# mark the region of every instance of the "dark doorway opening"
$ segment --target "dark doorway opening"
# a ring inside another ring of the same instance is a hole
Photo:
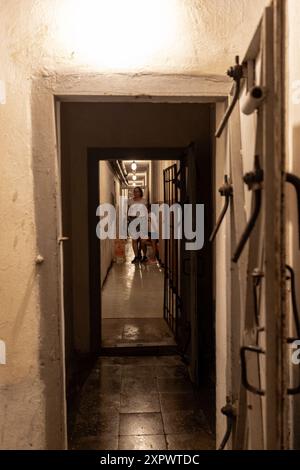
[[[65,295],[66,340],[67,360],[68,396],[74,395],[76,404],[90,370],[102,361],[99,357],[109,356],[121,366],[120,360],[113,357],[124,355],[136,357],[139,353],[146,357],[156,357],[163,353],[159,349],[134,346],[131,350],[127,347],[127,351],[101,347],[101,256],[99,240],[96,236],[95,229],[99,221],[96,210],[99,205],[99,162],[104,160],[115,161],[124,161],[132,159],[134,154],[138,158],[150,161],[177,161],[176,168],[171,169],[172,163],[164,175],[173,180],[171,184],[174,198],[180,203],[205,204],[205,244],[201,251],[187,253],[183,247],[184,240],[175,244],[167,240],[164,247],[166,257],[165,261],[168,275],[168,285],[165,289],[165,308],[167,295],[171,295],[173,312],[176,311],[176,323],[168,321],[176,340],[176,345],[167,354],[176,355],[183,364],[195,387],[204,391],[206,405],[210,407],[211,422],[214,421],[214,376],[215,362],[213,293],[212,284],[212,266],[213,262],[211,248],[208,244],[208,235],[211,229],[213,217],[212,202],[213,197],[212,158],[212,129],[210,125],[210,117],[213,112],[213,105],[195,105],[205,107],[209,121],[202,124],[206,126],[205,137],[198,143],[190,144],[190,140],[179,139],[181,145],[172,147],[148,145],[144,147],[138,146],[95,146],[90,144],[98,140],[91,137],[88,131],[85,143],[81,147],[82,153],[81,158],[85,162],[86,183],[78,175],[82,166],[76,153],[71,144],[76,126],[68,121],[72,110],[69,103],[62,103],[62,184],[63,218],[71,239],[74,234],[79,241],[66,248],[65,272],[68,277],[65,281],[65,286],[69,288]],[[142,104],[145,109],[157,107],[161,110],[166,106],[179,118],[182,109],[187,116],[194,105],[175,104]],[[80,250],[84,251],[86,247],[81,244],[76,230],[87,232],[87,269],[77,260]],[[86,188],[86,203],[79,208],[73,203],[74,194],[81,194],[81,182]],[[82,295],[86,308],[74,315],[72,311],[82,289],[86,289],[87,295]],[[167,393],[160,384],[164,379],[161,369],[155,377],[158,384],[158,393]],[[86,228],[78,223],[76,210],[86,213]],[[84,119],[89,122],[89,115],[87,111],[98,105],[84,103]],[[131,107],[137,114],[141,104],[131,105],[124,103],[125,108]],[[166,358],[166,369],[177,373]],[[170,275],[170,267],[177,277],[176,285]],[[106,103],[105,109],[114,108],[116,104]],[[82,114],[78,115],[76,110],[75,117],[82,120]],[[83,272],[79,283],[78,281],[81,267]],[[172,142],[171,132],[166,142]],[[171,312],[165,309],[165,318]],[[174,131],[174,142],[176,142],[176,131]],[[72,162],[73,151],[76,156]],[[163,181],[163,171],[160,175]],[[168,198],[164,197],[166,203]]]

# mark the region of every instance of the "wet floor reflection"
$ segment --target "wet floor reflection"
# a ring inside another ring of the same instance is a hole
[[[113,264],[102,290],[102,347],[109,347],[142,345],[151,346],[173,346],[175,342],[171,331],[163,318],[163,304],[164,272],[158,263],[149,265],[142,263],[132,264],[133,254],[130,240],[126,245],[126,262],[121,264]]]
[[[127,251],[126,262],[121,264],[114,263],[109,273],[102,290],[102,318],[163,318],[163,300],[164,278],[163,269],[157,264],[148,265],[144,263],[132,264],[131,261],[133,257],[130,241],[127,244]]]

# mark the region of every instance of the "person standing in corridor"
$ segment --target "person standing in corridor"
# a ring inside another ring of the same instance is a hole
[[[134,253],[134,258],[132,261],[134,264],[139,262],[140,261],[147,261],[146,250],[145,252],[146,249],[142,243],[141,238],[137,238],[139,239],[132,239],[132,245]],[[135,187],[133,193],[133,198],[129,200],[128,207],[129,207],[129,211],[130,213],[130,209],[134,204],[139,205],[144,205],[147,212],[148,212],[147,207],[147,202],[145,198],[144,199],[143,191],[141,187]],[[129,214],[128,218],[129,222],[130,222],[136,218],[136,216],[130,216]],[[143,250],[143,257],[141,257],[141,253]]]

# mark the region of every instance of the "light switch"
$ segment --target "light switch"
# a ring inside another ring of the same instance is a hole
[[[6,363],[6,345],[4,341],[2,340],[0,340],[0,365],[5,365]]]

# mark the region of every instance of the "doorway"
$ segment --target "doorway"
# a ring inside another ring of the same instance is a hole
[[[156,203],[151,192],[151,186],[161,187],[163,182],[160,174],[153,171],[155,165],[167,166],[169,162],[161,160],[143,160],[142,150],[135,149],[134,160],[100,160],[100,205],[108,204],[115,209],[117,228],[122,224],[122,217],[125,217],[126,233],[121,236],[118,232],[115,239],[111,240],[104,234],[105,238],[100,240],[101,290],[101,353],[107,352],[112,353],[113,348],[118,355],[122,352],[128,353],[133,348],[139,348],[139,353],[162,350],[175,350],[176,345],[172,331],[164,319],[164,282],[165,264],[163,260],[164,253],[159,235],[159,226],[155,228],[156,233],[150,233],[150,220],[153,215],[150,210],[151,204]],[[147,214],[147,229],[145,238],[135,238],[128,233],[130,221],[135,219],[127,214],[132,202],[141,200]],[[164,154],[164,148],[155,152]],[[124,205],[125,214],[120,213]]]
[[[77,306],[77,315],[72,314],[70,304],[64,306],[73,322],[66,325],[67,339],[73,341],[73,351],[70,347],[69,364],[78,363],[78,356],[93,357],[97,364],[99,356],[119,357],[125,355],[135,356],[141,354],[158,358],[161,354],[160,347],[172,348],[172,354],[182,361],[189,377],[196,386],[213,379],[213,372],[206,373],[202,367],[204,363],[207,368],[206,357],[214,358],[214,344],[201,342],[201,324],[206,321],[206,337],[212,337],[214,325],[213,298],[200,282],[204,277],[210,287],[213,282],[204,267],[212,264],[200,262],[204,255],[188,257],[180,242],[176,244],[177,266],[170,254],[175,252],[172,240],[158,243],[160,263],[155,267],[141,264],[133,268],[138,277],[154,268],[164,283],[162,310],[155,310],[154,315],[165,315],[166,325],[172,333],[163,344],[147,344],[139,340],[124,342],[124,326],[121,335],[121,342],[103,345],[103,321],[119,318],[115,305],[108,314],[103,314],[103,292],[108,291],[105,306],[111,308],[113,296],[110,287],[110,275],[122,266],[115,261],[104,277],[102,273],[101,245],[94,232],[99,220],[95,210],[101,201],[101,163],[106,162],[113,171],[114,164],[124,166],[134,160],[149,162],[152,173],[149,186],[150,199],[155,202],[168,202],[164,189],[165,177],[173,170],[172,184],[179,195],[178,201],[181,205],[186,202],[206,204],[206,236],[210,229],[212,215],[210,211],[212,195],[212,165],[211,128],[210,123],[213,106],[209,105],[175,104],[145,104],[141,105],[84,103],[62,103],[62,159],[67,186],[62,178],[62,199],[66,201],[65,214],[70,223],[72,245],[67,263],[71,261],[72,267],[65,272],[72,272],[72,278],[65,281],[72,289],[73,306]],[[123,131],[115,132],[113,118],[109,124],[111,136],[110,144],[117,142],[118,146],[94,146],[95,142],[108,142],[103,116],[120,115],[120,109],[127,117],[118,127],[128,126],[128,119],[135,119],[135,125],[140,127],[134,138]],[[177,311],[177,331],[173,330],[171,323],[166,316],[166,297],[175,287],[169,275],[171,267],[178,277],[177,296],[174,306]],[[162,195],[154,196],[157,189],[153,183],[155,171],[159,176],[162,186]],[[79,144],[71,141],[75,131],[76,136],[85,134],[85,141]],[[189,302],[192,291],[201,293],[193,303]],[[110,202],[116,204],[116,194],[110,191]],[[159,116],[164,129],[157,125],[154,115]],[[78,312],[78,298],[85,308]],[[107,328],[115,331],[117,322]],[[191,137],[199,143],[191,146]],[[168,285],[166,289],[166,272],[168,272]],[[199,191],[192,189],[199,186],[203,188]],[[84,365],[84,376],[89,373]],[[145,115],[152,118],[145,122]],[[166,115],[170,121],[166,127]],[[207,247],[208,261],[211,255]],[[195,172],[190,165],[193,160]],[[86,237],[87,247],[82,243]],[[140,141],[148,146],[139,146]],[[198,185],[201,180],[208,183]],[[128,310],[132,317],[136,314]],[[69,390],[73,387],[70,380]],[[103,120],[99,126],[100,116]]]

